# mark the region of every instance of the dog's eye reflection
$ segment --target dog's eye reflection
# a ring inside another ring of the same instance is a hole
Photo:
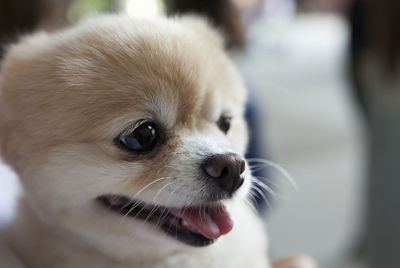
[[[156,127],[153,123],[143,123],[132,131],[131,133],[119,137],[119,142],[126,150],[134,152],[142,152],[151,150],[155,145],[157,141],[158,135]]]
[[[220,115],[222,116],[218,119],[217,124],[221,131],[222,131],[226,134],[229,131],[231,123],[232,117],[224,115]]]

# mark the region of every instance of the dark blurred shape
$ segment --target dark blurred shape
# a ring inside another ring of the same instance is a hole
[[[312,12],[316,11],[321,12],[333,12],[341,14],[347,11],[352,1],[353,0],[297,0],[297,4],[298,8],[299,11]]]
[[[361,83],[360,78],[358,71],[360,68],[361,61],[360,63],[361,56],[364,52],[367,46],[366,34],[365,17],[365,2],[359,1],[355,1],[351,9],[349,15],[351,22],[351,30],[350,37],[351,41],[350,46],[350,64],[352,77],[353,87],[353,91],[358,102],[366,118],[368,118],[368,111],[364,93],[361,87]]]
[[[390,72],[394,73],[400,54],[400,1],[396,0],[365,0],[365,11],[364,24],[367,30],[365,31],[366,35],[366,46],[377,53],[377,56],[381,58]]]
[[[17,40],[19,36],[30,33],[39,28],[43,28],[47,30],[53,30],[64,26],[66,19],[66,12],[71,0],[59,0],[55,1],[51,0],[0,0],[0,59],[3,55],[7,45]]]
[[[169,14],[177,14],[190,13],[202,15],[210,19],[211,22],[217,27],[221,29],[226,39],[226,46],[229,48],[242,47],[245,42],[245,31],[241,19],[241,15],[237,7],[229,0],[166,0],[167,12]]]
[[[247,88],[249,92],[248,101],[246,106],[245,117],[247,122],[249,133],[249,142],[245,158],[249,160],[250,166],[255,159],[262,159],[266,158],[266,151],[267,151],[265,139],[261,134],[261,129],[260,122],[265,119],[261,119],[262,115],[259,106],[259,101],[252,93],[254,90],[247,80],[246,88]],[[269,173],[268,167],[263,168],[257,168],[252,170],[252,174],[259,182],[254,185],[258,190],[255,190],[253,195],[252,202],[256,210],[263,216],[267,213],[269,208],[273,205],[274,199],[268,191],[258,183],[262,183],[273,191],[277,190],[275,186],[267,176]]]
[[[352,65],[352,71],[354,80],[356,95],[362,105],[367,124],[369,143],[369,151],[367,167],[368,183],[367,201],[365,257],[368,267],[375,268],[379,267],[390,268],[396,268],[400,267],[400,175],[400,83],[400,0],[365,0],[355,2],[350,15],[352,27],[351,41]]]
[[[356,0],[350,14],[352,26],[352,36],[351,43],[352,49],[353,63],[357,66],[361,59],[360,55],[368,50],[376,54],[385,65],[387,72],[393,74],[396,70],[400,53],[400,1],[394,0],[381,0],[377,1],[373,0],[366,0],[362,1]]]
[[[45,8],[42,0],[1,0],[0,3],[0,57],[2,57],[4,50],[4,44],[11,42],[16,39],[19,34],[28,32],[32,31],[38,24],[40,20],[42,13]]]

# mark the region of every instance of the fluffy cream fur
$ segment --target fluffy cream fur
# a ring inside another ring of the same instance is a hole
[[[247,167],[245,183],[232,200],[225,201],[234,221],[234,229],[210,246],[198,248],[185,245],[159,231],[149,224],[130,218],[124,218],[99,206],[93,199],[102,194],[115,193],[133,196],[139,192],[140,200],[165,206],[182,207],[201,203],[203,183],[194,176],[198,164],[207,154],[233,152],[243,155],[248,140],[243,115],[245,92],[242,82],[224,51],[221,38],[200,19],[191,17],[168,19],[164,18],[137,21],[125,16],[105,16],[85,21],[72,28],[51,34],[39,33],[23,38],[18,44],[11,46],[2,66],[0,80],[0,146],[2,158],[19,174],[24,190],[15,222],[5,228],[0,260],[0,267],[30,267],[34,268],[93,267],[270,267],[267,257],[266,239],[261,222],[244,202],[252,179]],[[151,157],[130,157],[113,144],[113,139],[134,122],[142,119],[150,119],[160,123],[168,132],[167,142]],[[215,123],[223,112],[233,117],[231,130],[226,135],[220,131]]]

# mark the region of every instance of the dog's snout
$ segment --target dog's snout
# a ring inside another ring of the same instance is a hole
[[[245,162],[242,157],[237,154],[233,153],[229,153],[225,154],[217,154],[210,157],[205,160],[202,167],[207,176],[215,181],[221,190],[230,194],[234,192],[243,184],[244,180],[241,176],[245,169]]]

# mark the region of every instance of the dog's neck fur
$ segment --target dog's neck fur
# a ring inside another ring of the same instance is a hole
[[[104,255],[87,247],[82,246],[78,238],[61,230],[48,226],[41,222],[28,203],[27,205],[26,199],[22,198],[19,203],[19,209],[15,220],[8,230],[8,236],[10,236],[11,245],[14,251],[27,267],[72,267],[72,262],[79,260],[81,262],[87,262],[88,266],[101,267],[100,265],[92,264],[92,262],[97,260],[99,264],[110,263]]]
[[[100,250],[90,245],[79,237],[55,227],[48,226],[41,221],[25,199],[21,197],[18,213],[15,220],[6,232],[9,239],[11,249],[23,263],[21,267],[34,268],[45,268],[56,267],[60,268],[81,267],[96,267],[103,268],[114,267],[118,268],[139,267],[206,267],[210,264],[222,262],[219,267],[244,267],[248,265],[239,265],[235,257],[235,264],[229,264],[230,256],[237,254],[242,255],[242,259],[248,263],[255,262],[248,267],[269,267],[264,257],[265,245],[255,246],[251,253],[246,251],[246,244],[253,243],[260,231],[260,226],[246,226],[245,228],[250,231],[246,232],[241,225],[235,226],[236,230],[226,237],[205,248],[193,248],[189,250],[182,246],[182,250],[166,251],[162,252],[159,247],[148,251],[135,254],[130,259],[114,259]],[[242,246],[233,248],[225,245],[231,243],[237,243],[237,239],[241,241]],[[249,213],[249,217],[254,216]],[[254,253],[254,248],[258,251]]]
[[[135,252],[132,258],[123,260],[114,258],[110,255],[91,245],[78,236],[55,226],[50,226],[42,222],[28,203],[25,198],[20,198],[18,213],[14,221],[7,231],[7,235],[11,241],[10,246],[19,259],[24,263],[24,267],[33,268],[40,268],[55,267],[60,268],[69,267],[114,267],[118,268],[133,267],[154,267],[155,263],[160,263],[167,257],[168,253],[163,253],[157,250],[157,256],[151,256],[151,253],[143,254],[146,252]],[[149,256],[152,257],[150,261]]]

